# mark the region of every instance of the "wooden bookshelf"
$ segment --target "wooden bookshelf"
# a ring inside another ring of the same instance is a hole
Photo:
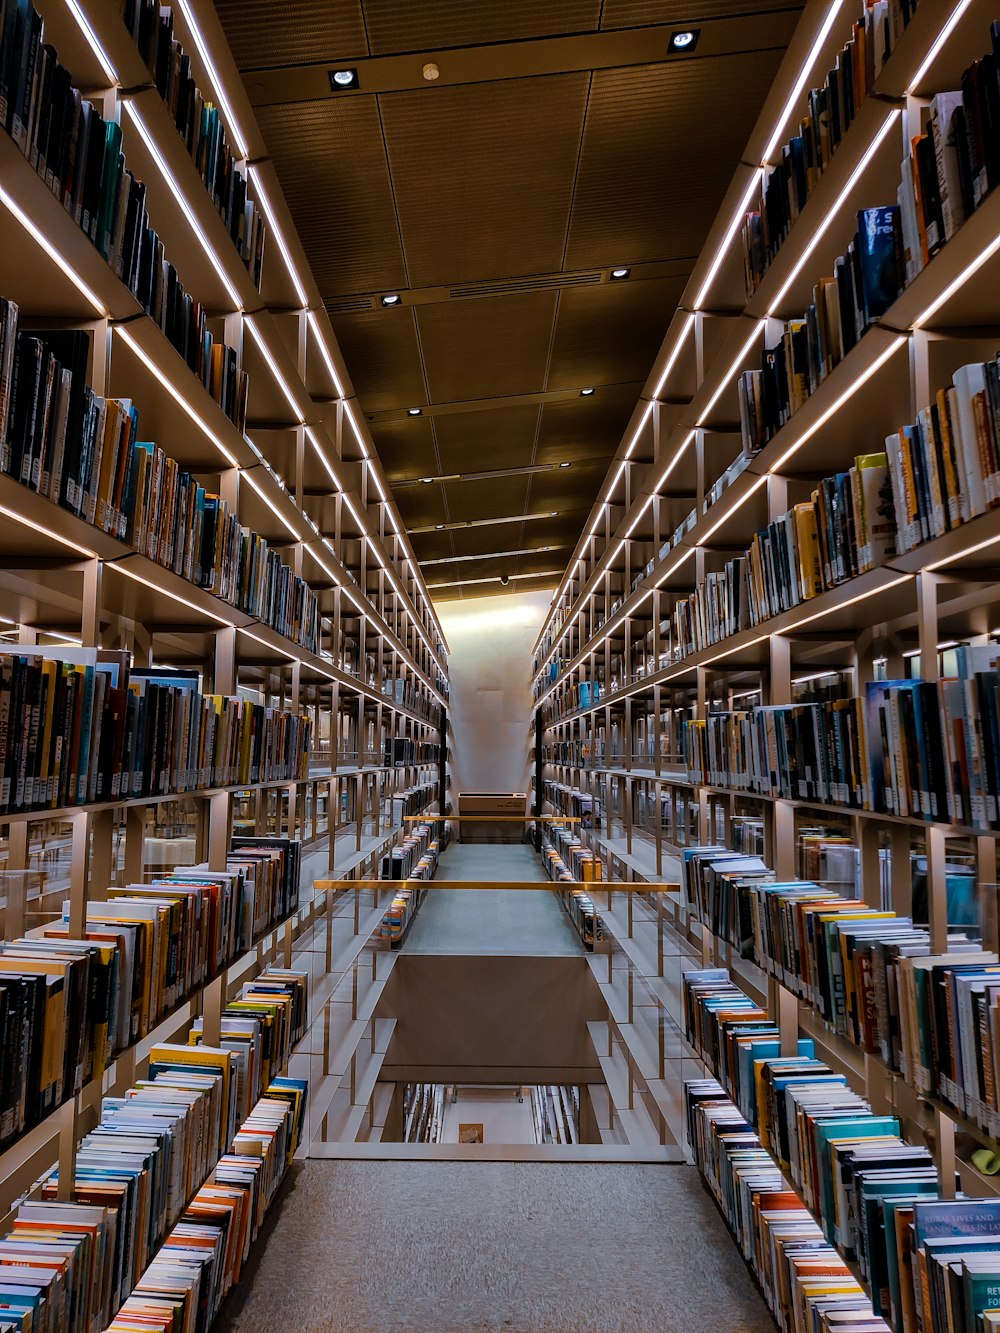
[[[846,5],[817,47],[811,46],[833,6],[811,1],[730,187],[535,646],[535,699],[543,736],[535,782],[543,811],[557,818],[577,795],[601,814],[580,836],[628,880],[674,880],[684,847],[730,840],[734,820],[748,814],[763,820],[764,857],[782,879],[797,875],[800,828],[825,823],[850,836],[860,850],[862,894],[869,905],[881,902],[880,853],[888,858],[888,904],[904,915],[911,906],[911,854],[926,855],[931,941],[941,941],[947,920],[946,849],[959,851],[978,873],[985,947],[996,948],[997,830],[771,796],[691,780],[675,742],[674,718],[753,704],[790,704],[809,677],[840,675],[843,695],[859,694],[880,669],[897,680],[914,657],[913,677],[936,680],[940,643],[985,641],[1000,622],[997,583],[1000,520],[993,510],[770,618],[692,651],[678,648],[666,632],[674,607],[733,557],[745,555],[753,536],[859,454],[880,451],[885,435],[911,421],[962,364],[993,356],[1000,315],[1000,196],[991,193],[763,448],[730,473],[728,486],[713,490],[742,452],[736,381],[774,341],[783,319],[802,316],[814,285],[846,248],[859,208],[894,203],[903,160],[931,96],[958,87],[963,69],[989,49],[992,6],[972,0],[935,56],[934,48],[954,6],[921,4],[755,290],[745,290],[739,224],[759,165],[774,164],[860,8]],[[964,1137],[997,1148],[999,1124],[982,1125],[939,1099],[919,1094],[879,1061],[835,1033],[777,978],[753,967],[678,908],[674,923],[706,965],[731,965],[736,982],[766,1000],[788,1037],[799,1030],[876,1105],[897,1108],[911,1134],[931,1140],[943,1180],[956,1163],[974,1193],[994,1188],[965,1161]],[[601,697],[581,704],[578,686],[597,682]],[[783,124],[780,115],[796,85],[801,91]]]
[[[258,618],[174,572],[8,476],[0,475],[0,652],[65,643],[128,650],[135,665],[197,668],[207,692],[237,695],[311,716],[314,746],[308,773],[298,778],[0,816],[4,871],[24,871],[34,864],[40,832],[55,839],[72,934],[83,928],[88,900],[104,899],[108,885],[140,881],[164,867],[147,857],[150,811],[178,800],[198,858],[222,868],[237,818],[242,831],[301,838],[304,864],[299,906],[159,1020],[154,1033],[116,1055],[110,1069],[0,1152],[1,1214],[58,1158],[62,1197],[72,1192],[74,1147],[93,1122],[103,1094],[128,1087],[154,1039],[180,1038],[200,1015],[210,1038],[235,987],[303,939],[331,913],[332,897],[312,894],[313,878],[376,877],[381,856],[402,834],[393,799],[414,791],[418,809],[441,809],[437,748],[447,744],[447,644],[381,470],[330,324],[211,5],[190,6],[202,29],[195,37],[178,11],[178,31],[205,94],[238,114],[248,185],[268,229],[260,290],[247,269],[112,0],[84,0],[74,11],[59,0],[40,0],[46,35],[82,93],[122,126],[125,164],[145,182],[148,213],[187,292],[206,308],[213,336],[235,348],[250,381],[246,431],[238,428],[5,133],[0,132],[0,295],[17,302],[24,327],[85,328],[91,339],[88,383],[99,395],[131,398],[139,410],[139,439],[149,440],[227,501],[243,525],[262,536],[319,597],[320,637],[313,652]],[[8,879],[6,919],[11,937],[52,916],[51,895],[27,902]]]

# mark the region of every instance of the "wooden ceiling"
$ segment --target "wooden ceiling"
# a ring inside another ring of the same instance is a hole
[[[796,0],[505,0],[504,5],[452,0],[216,0],[353,381],[426,581],[437,599],[501,591],[500,574],[511,591],[555,585],[575,544],[802,8]],[[694,53],[667,56],[670,33],[686,25],[700,29]],[[332,92],[331,72],[356,69],[358,89]],[[627,281],[610,281],[615,265],[631,269]],[[430,62],[440,71],[433,83],[423,73]],[[399,295],[399,305],[383,308],[385,295]]]

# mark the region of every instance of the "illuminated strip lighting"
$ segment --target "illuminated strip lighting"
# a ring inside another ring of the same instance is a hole
[[[113,570],[138,583],[187,607],[201,616],[205,616],[224,626],[232,626],[232,622],[225,617],[214,612],[146,578],[131,570],[125,562],[113,561],[108,563],[108,568]]]
[[[291,389],[281,372],[274,356],[264,339],[262,334],[256,326],[254,317],[247,317],[245,323],[264,359],[271,373],[293,413],[298,424],[304,424],[304,417],[298,402]]]
[[[652,401],[648,401],[638,424],[630,442],[625,452],[625,458],[629,459],[638,442],[640,436],[653,410],[654,405]]]
[[[672,472],[679,463],[683,455],[690,444],[696,437],[696,430],[691,430],[682,442],[656,485],[656,493],[660,492]]]
[[[209,440],[213,443],[229,464],[234,468],[239,466],[237,459],[203,420],[174,384],[150,358],[132,337],[126,326],[117,324],[113,326],[114,333],[120,336],[133,353]]]
[[[720,381],[712,397],[699,416],[697,424],[700,428],[712,411],[727,387],[731,387],[733,383],[733,378],[752,346],[766,325],[766,319],[761,319],[756,322],[749,336],[726,372],[720,377]]]
[[[117,72],[97,36],[84,15],[76,0],[66,0],[67,7],[82,33],[88,45],[97,59],[110,85],[117,85],[119,81]]]
[[[71,282],[100,316],[106,316],[108,312],[105,306],[89,287],[79,276],[74,269],[14,201],[8,193],[0,185],[0,201]]]
[[[775,473],[815,434],[819,431],[834,414],[859,391],[862,386],[876,373],[901,346],[907,345],[908,339],[900,334],[857,379],[836,399],[792,446],[769,469],[769,473]],[[1000,238],[996,244],[1000,245]]]
[[[752,485],[746,490],[738,502],[718,519],[708,530],[697,539],[695,545],[699,546],[706,542],[727,520],[733,516],[768,479],[767,474],[756,478]]]
[[[343,491],[343,486],[311,426],[305,426],[305,433],[317,456],[339,493]]]
[[[535,548],[521,548],[499,551],[466,555],[458,555],[431,559],[424,562],[428,566],[459,562],[483,560],[548,552],[559,548],[558,546],[546,545]]]
[[[695,310],[701,309],[712,284],[725,258],[736,232],[743,222],[748,207],[763,179],[764,173],[763,168],[759,167],[754,170],[747,188],[739,202],[724,236],[717,250],[711,266],[694,302]]]
[[[241,476],[251,487],[262,501],[271,511],[278,520],[296,541],[303,541],[300,533],[289,521],[286,517],[276,506],[256,481],[251,471],[242,469]]]
[[[162,156],[139,111],[131,100],[124,99],[124,108],[132,120],[147,150],[170,189],[176,203],[197,240],[210,264],[221,282],[235,310],[243,310],[243,302],[226,273],[214,248],[202,228],[172,171]]]
[[[681,568],[686,561],[695,553],[692,547],[683,548],[683,554],[673,564],[663,571],[660,577],[654,585],[654,590],[659,589],[666,580],[674,573]]]
[[[307,310],[307,322],[315,337],[320,353],[328,372],[334,383],[337,394],[341,399],[345,398],[345,392],[328,348],[318,319],[313,310]]]
[[[1000,537],[991,537],[962,549],[958,552],[949,555],[931,563],[927,564],[921,567],[927,571],[932,571],[995,545],[1000,541]]]
[[[281,647],[280,651],[292,661],[296,661],[303,665],[320,673],[332,681],[336,681],[338,677],[325,668],[316,661],[306,659]],[[237,627],[237,632],[244,635],[271,650],[275,650],[275,645],[247,628]]]
[[[367,460],[371,477],[374,482],[377,491],[383,504],[388,504],[388,498],[382,484],[378,474],[378,470],[371,458]]]
[[[209,51],[208,46],[197,22],[189,0],[176,0],[194,40],[217,100],[221,107],[238,156],[245,158],[249,155],[248,142],[241,129],[232,105],[225,92],[222,79]]]
[[[366,460],[370,457],[366,442],[363,437],[359,426],[356,420],[349,400],[344,399],[344,409],[354,434],[363,456]]]
[[[678,340],[669,357],[667,363],[653,392],[652,399],[658,399],[670,373],[680,354],[688,335],[694,327],[695,317],[693,313],[687,312],[678,336]]]
[[[72,549],[89,558],[97,558],[96,552],[56,532],[51,529],[28,518],[24,515],[5,506],[0,505],[0,513],[21,525],[29,528]],[[11,624],[17,623],[10,620]]]
[[[786,123],[798,103],[816,60],[843,5],[843,0],[834,0],[815,40],[800,69],[798,77],[774,126],[771,138],[762,155],[762,163],[769,162],[783,135]],[[765,170],[762,165],[756,168],[732,218],[694,303],[696,310],[701,308],[744,217],[751,200],[764,178]]]
[[[813,64],[818,57],[835,20],[843,6],[843,0],[834,0],[830,7],[825,20],[801,69],[795,84],[776,123],[772,137],[763,155],[763,161],[769,161],[782,136],[787,119],[793,113],[807,81]]]
[[[913,322],[913,329],[920,328],[929,319],[1000,249],[1000,234],[998,234],[945,290],[938,295]]]
[[[342,491],[342,496],[344,503],[352,516],[364,535],[369,536],[367,526],[358,513],[347,491]]]
[[[828,614],[831,609],[840,610],[887,591],[901,584],[910,580],[913,576],[905,574],[875,588],[859,593],[845,601],[838,601],[834,607],[819,611],[809,616],[797,619],[778,632],[786,635],[790,630],[796,630]]]
[[[791,286],[838,215],[840,208],[855,186],[884,140],[902,114],[901,108],[895,108],[890,113],[875,136],[834,202],[827,209],[823,220],[813,233],[808,245],[804,249],[780,290],[770,303],[769,314],[774,315]]]
[[[248,175],[252,178],[258,201],[265,215],[276,244],[281,254],[301,307],[306,308],[309,303],[307,295],[291,256],[285,237],[276,217],[273,206],[267,193],[260,170],[252,163],[247,166]]]
[[[942,651],[959,646],[959,640],[950,640],[936,644],[936,651]],[[920,656],[923,650],[919,648],[908,650],[902,654],[903,658],[910,659],[915,658]]]
[[[907,95],[913,95],[915,91],[943,48],[949,37],[964,13],[970,6],[972,0],[959,0],[951,15],[940,31],[921,65],[912,80],[907,90]]]
[[[482,584],[500,581],[500,576],[491,576],[468,579],[440,582],[426,585],[430,589],[467,586],[475,584]],[[513,574],[509,576],[510,581],[542,578],[557,577],[561,571],[557,570],[541,571],[537,573]]]
[[[761,634],[745,642],[733,645],[718,653],[699,662],[690,664],[695,667],[702,666],[707,666],[724,659],[767,640],[772,636],[768,634]],[[682,671],[689,668],[683,661],[680,665]]]
[[[339,578],[336,574],[319,555],[311,544],[306,544],[305,549],[311,557],[327,575],[335,586],[341,586]]]

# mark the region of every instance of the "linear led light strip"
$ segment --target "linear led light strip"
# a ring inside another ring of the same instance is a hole
[[[257,482],[250,470],[242,469],[241,476],[251,487],[261,500],[270,510],[277,519],[296,541],[303,541],[301,534],[278,508]]]
[[[119,81],[117,72],[110,59],[82,11],[76,0],[66,0],[67,7],[82,33],[88,45],[97,59],[111,86],[117,85]]]
[[[274,355],[264,339],[263,335],[256,325],[254,317],[248,315],[244,322],[292,412],[298,424],[304,424],[304,418],[298,401],[280,370]]]
[[[1000,233],[998,233],[970,264],[914,319],[912,327],[916,329],[920,328],[958,291],[962,288],[965,284],[1000,248]]]
[[[133,353],[202,432],[215,446],[230,465],[235,468],[239,467],[238,460],[200,416],[175,385],[151,359],[132,336],[126,325],[114,324],[113,329],[114,333],[120,336]]]
[[[232,627],[232,622],[225,617],[184,597],[133,571],[122,561],[109,562],[109,567],[133,581],[169,598],[173,601],[185,606],[202,616],[207,617],[226,627]]]
[[[814,64],[820,53],[832,27],[843,6],[844,0],[834,0],[811,48],[800,69],[799,74],[774,126],[771,138],[762,155],[762,164],[756,168],[725,232],[694,303],[696,310],[701,308],[744,217],[747,208],[764,175],[764,164],[770,160],[782,136],[786,123],[799,101]]]
[[[465,586],[483,584],[500,581],[500,575],[485,577],[439,582],[427,585],[429,589],[434,589]],[[561,569],[534,573],[524,573],[512,574],[508,577],[512,582],[521,580],[556,577],[562,572]]]
[[[890,131],[902,115],[901,108],[895,108],[890,112],[835,200],[826,210],[823,220],[813,233],[812,237],[788,275],[784,284],[770,303],[770,314],[775,314],[793,283],[838,215],[840,208],[855,186]]]
[[[172,171],[162,156],[139,111],[132,100],[125,98],[123,102],[124,108],[132,120],[147,150],[170,189],[176,203],[221,282],[235,310],[243,310],[243,303],[225,271],[214,248],[204,232]]]
[[[287,269],[300,304],[306,309],[308,324],[317,340],[321,356],[345,407],[351,426],[365,459],[369,458],[368,450],[345,394],[317,317],[309,308],[309,300],[260,171],[254,164],[248,163],[247,174],[253,180],[255,192]],[[239,155],[246,159],[249,155],[248,141],[242,130],[189,0],[177,0],[190,30]],[[258,334],[257,340],[286,397],[301,420],[298,407]],[[103,56],[95,37],[78,12],[76,17],[99,58]],[[372,469],[376,484],[384,503],[388,503],[379,478]],[[397,533],[399,528],[390,506],[390,516]],[[109,65],[102,61],[110,77],[115,77]],[[76,8],[76,0],[68,0],[72,8]]]
[[[957,25],[961,17],[971,4],[971,0],[959,0],[949,18],[943,26],[918,70],[915,74],[907,90],[908,95],[914,94],[917,88],[940,53],[952,32]]]
[[[851,384],[789,448],[782,457],[770,466],[769,473],[775,473],[810,439],[816,434],[837,411],[858,392],[863,385],[879,370],[900,347],[907,345],[908,339],[902,335],[897,335],[893,340],[862,374],[857,377]],[[1000,246],[1000,238],[996,243]]]
[[[83,556],[93,559],[98,558],[96,552],[56,532],[50,528],[27,517],[23,514],[0,504],[0,514],[14,521],[20,525],[31,529],[48,538],[55,540],[60,544],[69,547]]]
[[[58,251],[4,189],[0,185],[0,201],[31,237],[44,251],[89,303],[98,315],[106,317],[108,313],[107,308],[78,274],[73,267]]]
[[[308,660],[296,653],[289,652],[283,645],[280,650],[284,656],[324,675],[331,681],[335,682],[338,678],[320,664],[318,660]],[[250,638],[272,651],[276,648],[273,643],[250,630],[242,627],[237,627],[237,632]]]
[[[718,529],[740,509],[759,488],[767,482],[768,478],[766,474],[756,478],[751,486],[743,493],[738,502],[729,509],[703,534],[697,539],[695,546],[702,546]]]
[[[826,608],[808,616],[796,619],[777,633],[786,634],[827,615],[831,609],[840,610],[880,594],[910,580],[914,576],[906,574],[894,579],[875,588],[859,593],[845,601],[838,601],[834,608]]]

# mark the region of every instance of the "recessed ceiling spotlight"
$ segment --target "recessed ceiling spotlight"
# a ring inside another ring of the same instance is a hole
[[[357,70],[353,68],[328,71],[331,90],[335,91],[354,90],[358,89],[360,85]]]
[[[381,305],[384,307],[392,307],[401,304],[401,298],[399,294],[395,293],[392,293],[381,296]]]
[[[630,268],[626,267],[618,267],[611,270],[610,275],[610,280],[615,281],[619,281],[628,279],[630,275]]]
[[[431,82],[436,81],[440,75],[440,70],[437,64],[433,62],[428,62],[423,67],[422,71],[423,77],[426,81]]]
[[[550,511],[549,517],[555,517],[559,516],[559,511]]]
[[[668,53],[689,53],[695,49],[700,35],[700,29],[683,30],[672,33],[668,43]]]
[[[407,417],[418,417],[422,415],[422,410],[418,407],[414,407],[407,410]]]
[[[581,389],[580,396],[585,397],[593,396],[596,390],[592,387]]]
[[[421,484],[432,484],[435,478],[429,477],[423,477],[419,479]]]
[[[561,462],[559,465],[560,468],[569,468],[572,464],[569,462]]]
[[[435,525],[436,530],[441,530],[445,527],[443,523],[439,523]]]

